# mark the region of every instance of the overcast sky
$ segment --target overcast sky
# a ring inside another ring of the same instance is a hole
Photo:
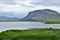
[[[55,10],[59,12],[60,12],[60,0],[0,0],[0,12],[4,12],[11,13],[11,14],[14,13],[14,16],[23,17],[26,15],[27,15],[28,12],[35,10],[46,9],[50,9]],[[10,14],[8,15],[12,16]],[[2,13],[2,15],[3,15],[3,14]]]

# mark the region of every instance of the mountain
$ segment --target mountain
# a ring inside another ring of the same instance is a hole
[[[15,22],[20,20],[17,18],[13,18],[4,16],[0,16],[0,22]]]
[[[8,17],[4,16],[0,16],[0,20],[12,20],[13,18]]]
[[[20,18],[19,17],[17,13],[11,12],[0,12],[0,22],[7,22],[11,21],[9,22],[13,21],[11,22],[15,21],[19,21]]]
[[[0,16],[3,16],[12,18],[16,17],[14,18],[22,18],[27,14],[22,13],[12,12],[0,12]]]
[[[11,18],[3,16],[0,16],[0,20],[10,20]]]
[[[37,10],[29,12],[27,16],[22,19],[23,20],[28,21],[26,20],[31,21],[37,21],[44,22],[48,22],[53,21],[51,22],[55,21],[54,22],[60,21],[60,13],[57,12],[53,10],[48,9],[44,9],[42,10]]]

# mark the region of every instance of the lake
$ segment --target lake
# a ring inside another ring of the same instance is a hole
[[[50,28],[48,27],[56,28],[60,29],[60,24],[46,24],[38,22],[0,22],[0,32],[3,31],[13,29],[17,29],[22,30],[34,28]]]

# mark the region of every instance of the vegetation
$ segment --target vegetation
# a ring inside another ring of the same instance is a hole
[[[47,22],[44,24],[60,24],[60,22]]]
[[[0,40],[60,40],[60,29],[54,29],[50,28],[47,28],[43,29],[35,29],[23,30],[8,30],[0,33]]]

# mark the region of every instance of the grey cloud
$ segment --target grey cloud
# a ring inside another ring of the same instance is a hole
[[[56,6],[60,6],[60,0],[34,0],[30,3],[36,5],[45,5],[50,6],[55,5]]]
[[[21,6],[33,8],[35,6],[24,5],[25,4],[20,4]]]
[[[15,0],[0,0],[0,3],[5,4],[11,5],[15,5],[15,3],[16,5]]]

